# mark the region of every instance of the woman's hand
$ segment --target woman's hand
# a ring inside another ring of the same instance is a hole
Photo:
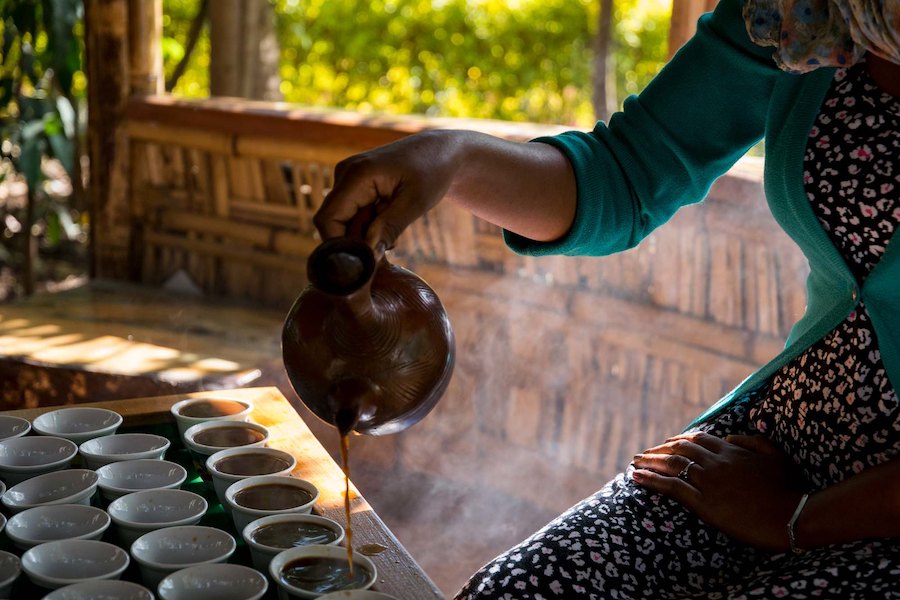
[[[535,241],[552,241],[564,235],[573,223],[576,206],[576,182],[571,166],[561,151],[548,144],[516,142],[472,131],[441,130],[422,132],[344,160],[336,166],[334,187],[314,217],[314,223],[324,239],[353,233],[358,228],[365,231],[365,239],[378,255],[392,246],[405,229],[445,197],[482,219]]]
[[[398,237],[405,228],[439,202],[448,190],[458,164],[463,131],[435,131],[417,134],[343,160],[335,167],[335,182],[333,188],[314,217],[314,222],[323,240],[351,233],[351,223],[364,229],[367,242],[377,251],[392,247]],[[367,215],[365,223],[353,223],[359,215]]]
[[[801,496],[801,492],[791,489],[788,479],[789,468],[786,456],[769,440],[760,436],[733,435],[723,439],[701,432],[678,435],[634,457],[635,470],[633,476],[636,483],[674,499],[696,514],[704,521],[732,537],[757,548],[775,552],[789,551],[787,524]]]

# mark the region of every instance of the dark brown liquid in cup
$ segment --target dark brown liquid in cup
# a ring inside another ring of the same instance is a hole
[[[308,490],[284,484],[260,484],[245,488],[237,492],[234,496],[234,502],[243,507],[259,510],[282,510],[294,508],[309,503],[313,498]]]
[[[267,455],[260,453],[226,457],[216,462],[214,466],[217,471],[231,475],[242,476],[264,475],[281,472],[290,467],[290,462],[282,458]]]
[[[246,409],[246,406],[238,402],[230,400],[210,400],[206,401],[189,404],[181,408],[179,412],[182,416],[194,418],[210,418],[230,416],[241,412]]]
[[[281,575],[284,581],[296,587],[316,593],[322,594],[341,590],[362,588],[371,578],[371,572],[358,564],[351,574],[347,560],[327,557],[302,557],[286,564],[281,571]]]
[[[197,433],[193,436],[194,442],[201,445],[224,448],[242,446],[262,441],[266,436],[261,432],[247,427],[236,426],[230,427],[211,428]]]
[[[334,542],[339,536],[334,530],[315,523],[293,522],[274,523],[261,527],[254,531],[252,539],[259,544],[271,547],[285,549],[313,544],[325,545]]]

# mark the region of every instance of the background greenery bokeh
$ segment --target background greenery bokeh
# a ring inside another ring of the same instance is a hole
[[[599,0],[371,0],[365,3],[333,0],[274,0],[280,50],[281,91],[286,101],[360,111],[558,123],[588,127],[595,121],[591,100],[593,51]],[[671,0],[615,0],[614,45],[616,93],[619,101],[641,89],[665,63]],[[167,77],[182,57],[191,18],[196,14],[199,0],[164,0],[164,58]],[[179,80],[173,93],[188,97],[208,96],[209,37],[205,29],[185,73]]]

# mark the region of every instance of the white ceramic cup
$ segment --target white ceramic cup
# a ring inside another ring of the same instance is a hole
[[[0,440],[15,438],[27,435],[32,429],[31,422],[24,418],[6,415],[0,415]]]
[[[79,444],[96,437],[113,434],[123,422],[122,416],[114,411],[100,408],[86,407],[67,407],[46,412],[36,417],[32,423],[34,431],[39,434],[65,438]]]
[[[126,546],[130,546],[136,539],[147,533],[158,529],[198,524],[208,509],[208,503],[202,496],[185,490],[165,489],[158,489],[131,493],[120,497],[110,503],[107,510],[121,540]]]
[[[95,470],[99,477],[98,485],[102,497],[107,501],[111,501],[124,495],[138,491],[157,489],[178,489],[186,479],[187,475],[186,469],[177,463],[158,459],[139,459],[110,463]]]
[[[161,600],[260,600],[268,589],[268,579],[261,573],[243,565],[217,563],[193,566],[169,574],[158,584],[158,594]]]
[[[246,400],[228,397],[227,395],[210,396],[191,398],[180,401],[172,405],[170,411],[175,421],[180,435],[183,439],[185,431],[190,427],[202,422],[214,420],[247,421],[253,408],[252,403]],[[236,411],[226,414],[209,414],[209,416],[191,416],[182,413],[190,410],[210,406],[211,401],[214,407],[218,401],[218,406],[232,408]],[[237,405],[241,406],[241,410],[237,410]]]
[[[301,588],[288,582],[283,575],[282,570],[293,561],[303,558],[318,557],[340,561],[346,566],[347,552],[346,548],[338,546],[311,545],[290,549],[278,554],[272,560],[269,567],[269,576],[279,589],[279,597],[284,599],[299,598],[304,600],[318,598],[326,593],[339,590],[328,590],[321,592]],[[367,589],[372,586],[377,579],[377,570],[374,563],[367,557],[358,553],[354,553],[353,557],[354,573],[359,574],[364,573],[368,576],[358,584],[351,589]]]
[[[16,580],[21,573],[21,562],[19,558],[10,552],[0,551],[0,599],[4,600],[11,598],[11,590]]]
[[[165,437],[153,434],[141,433],[125,433],[94,438],[83,443],[79,447],[79,452],[88,468],[95,469],[114,462],[144,459],[162,459],[171,442]]]
[[[269,564],[274,556],[285,550],[303,545],[339,545],[345,538],[345,529],[337,522],[322,516],[307,514],[288,514],[264,517],[250,522],[241,532],[243,539],[249,548],[254,567],[263,572],[268,572]],[[267,527],[281,527],[295,530],[301,527],[310,527],[321,528],[322,535],[315,537],[311,537],[302,543],[296,542],[289,545],[275,545],[267,544],[255,537],[260,529]]]
[[[230,508],[236,531],[241,532],[250,522],[265,516],[296,513],[306,514],[310,513],[319,496],[319,490],[312,482],[289,476],[264,475],[245,478],[234,483],[226,489],[225,498],[227,503]],[[261,507],[257,508],[242,505],[236,499],[242,491],[255,486],[266,486],[269,485],[283,485],[298,489],[304,496],[303,501],[284,508]]]
[[[68,468],[77,453],[78,445],[68,439],[52,436],[24,436],[0,441],[0,477],[10,487],[37,475]]]
[[[143,583],[154,590],[167,575],[179,570],[203,564],[225,562],[232,554],[237,546],[233,537],[225,531],[213,527],[197,526],[179,526],[154,530],[139,537],[131,546],[131,555],[139,565]]]
[[[45,505],[76,504],[88,505],[97,488],[98,477],[95,472],[87,469],[71,469],[63,471],[56,471],[36,476],[22,482],[12,487],[5,492],[0,500],[5,507],[15,513],[37,506]]]
[[[95,580],[69,585],[55,590],[42,599],[45,600],[154,600],[153,594],[146,588],[138,584],[121,580]]]
[[[37,585],[45,588],[54,589],[84,581],[106,579],[118,579],[128,566],[130,560],[127,552],[113,544],[94,540],[61,540],[38,545],[25,552],[21,557],[22,568],[31,580]]]
[[[37,506],[12,515],[7,525],[7,535],[16,547],[26,550],[43,543],[66,539],[100,539],[111,523],[109,515],[101,509],[91,506],[67,504]]]
[[[289,475],[296,467],[296,459],[292,454],[275,448],[251,447],[238,447],[221,450],[211,455],[206,461],[206,469],[212,480],[214,489],[219,500],[225,510],[230,514],[230,510],[225,499],[225,492],[228,487],[235,482],[252,476],[267,475]],[[265,459],[273,459],[286,462],[287,466],[281,469],[271,470],[264,472],[258,469],[250,473],[222,470],[219,465],[224,459],[240,457],[248,457],[252,458],[259,455]]]

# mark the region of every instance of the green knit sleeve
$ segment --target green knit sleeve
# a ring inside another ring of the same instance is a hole
[[[722,0],[714,12],[700,18],[697,32],[639,95],[626,99],[623,110],[613,115],[608,124],[599,121],[591,132],[574,131],[533,141],[554,145],[565,154],[573,166],[577,183],[577,210],[573,226],[562,239],[544,244],[504,231],[505,242],[517,253],[532,255],[560,254],[579,255],[606,255],[635,246],[655,228],[668,220],[680,206],[703,200],[713,182],[763,136],[771,92],[777,77],[788,76],[777,69],[771,57],[772,49],[758,47],[749,40],[740,11],[740,0]]]

